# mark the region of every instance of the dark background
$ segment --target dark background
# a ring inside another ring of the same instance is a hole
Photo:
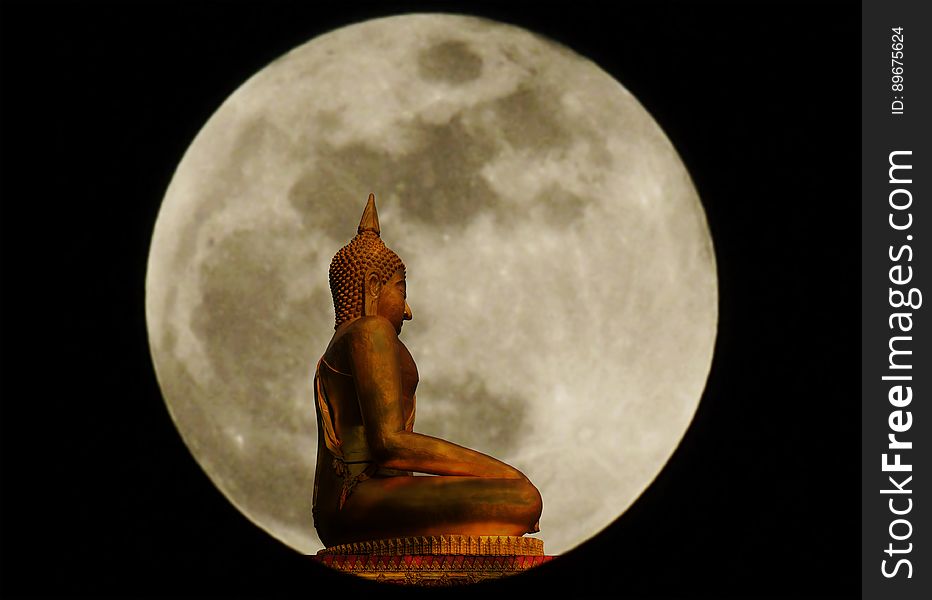
[[[375,16],[429,10],[483,15],[531,29],[572,47],[621,80],[663,127],[691,173],[708,214],[720,275],[720,320],[715,359],[703,401],[683,443],[653,485],[622,518],[584,546],[527,575],[463,592],[540,596],[553,589],[584,597],[619,592],[625,596],[856,596],[860,584],[859,407],[859,8],[858,4],[597,3],[575,2],[372,3],[326,8],[308,2],[2,3],[0,18],[2,293],[0,436],[0,594],[239,594],[317,596],[322,585],[369,593],[382,587],[330,573],[277,542],[238,513],[211,484],[180,440],[161,398],[148,352],[144,314],[144,278],[149,241],[161,199],[185,148],[220,103],[251,75],[278,56],[326,30]]]

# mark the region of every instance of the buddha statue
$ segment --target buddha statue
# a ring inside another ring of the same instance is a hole
[[[543,502],[537,489],[519,470],[481,452],[414,431],[418,370],[409,351],[399,338],[404,322],[413,319],[406,295],[405,264],[382,242],[374,195],[370,194],[355,237],[332,258],[329,274],[335,312],[335,332],[317,366],[314,380],[318,430],[318,452],[313,503],[314,523],[322,542],[328,547],[365,541],[422,536],[517,536],[537,532]]]

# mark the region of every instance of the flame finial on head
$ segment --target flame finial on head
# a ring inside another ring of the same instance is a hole
[[[360,221],[357,231],[358,234],[368,231],[374,232],[376,235],[380,235],[380,229],[377,210],[375,202],[375,194],[369,193],[368,201]]]

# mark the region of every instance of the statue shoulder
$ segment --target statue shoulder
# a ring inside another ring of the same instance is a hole
[[[362,317],[347,325],[346,330],[342,332],[337,351],[341,356],[350,372],[359,375],[358,369],[360,365],[368,371],[372,369],[379,369],[378,365],[398,364],[400,341],[394,327],[387,319],[377,316]]]
[[[345,340],[352,341],[367,339],[375,341],[387,340],[398,341],[398,335],[394,327],[389,320],[380,316],[374,315],[360,317],[348,325],[346,330],[342,336]]]
[[[340,327],[335,334],[324,354],[324,358],[331,367],[339,371],[348,373],[352,371],[353,357],[368,354],[385,352],[396,349],[400,341],[392,325],[387,319],[377,316],[365,316],[354,320]]]

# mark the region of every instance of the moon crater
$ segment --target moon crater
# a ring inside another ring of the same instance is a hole
[[[483,62],[482,58],[471,50],[468,44],[462,41],[454,40],[444,40],[420,51],[418,55],[419,76],[428,81],[437,81],[455,84],[460,84],[480,78]]]

